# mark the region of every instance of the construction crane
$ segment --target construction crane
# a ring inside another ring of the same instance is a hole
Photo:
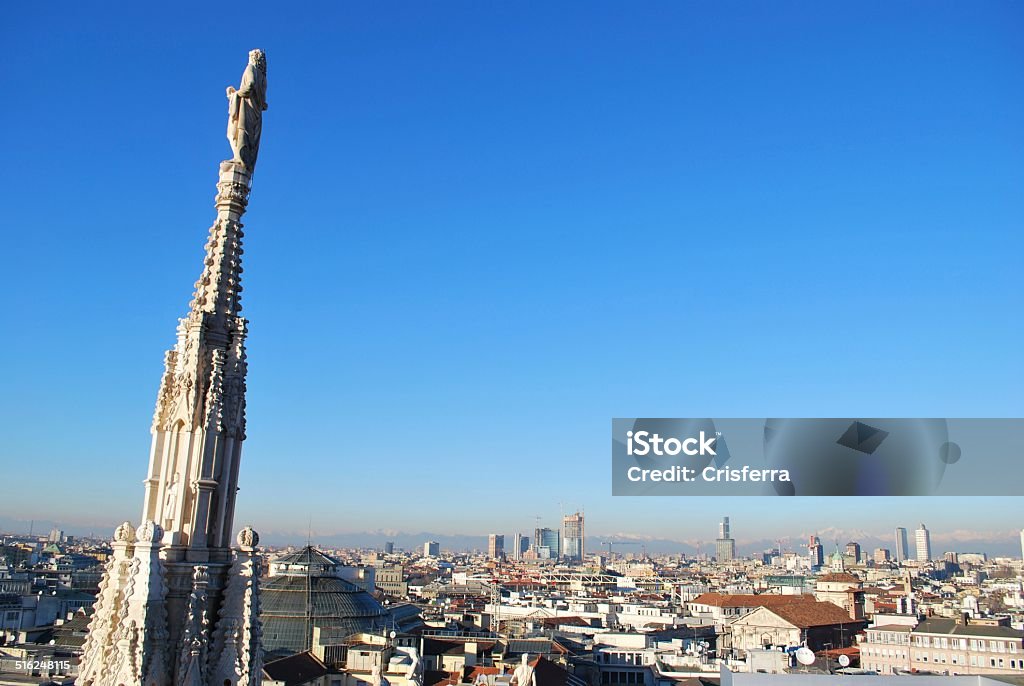
[[[612,545],[640,545],[640,542],[628,541],[604,541],[600,544],[608,547],[608,555],[610,561],[612,557]]]

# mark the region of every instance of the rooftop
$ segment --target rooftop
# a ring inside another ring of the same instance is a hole
[[[974,624],[964,624],[954,619],[933,617],[925,620],[918,625],[913,633],[941,634],[961,636],[981,636],[995,638],[1007,638],[1024,639],[1024,631],[1017,630],[1010,627]]]

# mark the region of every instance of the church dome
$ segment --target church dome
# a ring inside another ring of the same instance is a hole
[[[271,575],[261,587],[261,617],[263,628],[262,644],[266,652],[282,655],[300,652],[308,648],[312,626],[334,629],[346,634],[372,631],[390,624],[389,615],[382,605],[362,588],[337,576],[341,563],[308,545],[302,550],[279,557],[270,563]]]

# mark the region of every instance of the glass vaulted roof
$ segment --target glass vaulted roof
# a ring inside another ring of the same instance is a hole
[[[362,588],[334,575],[341,563],[308,546],[300,551],[277,558],[271,563],[272,575],[276,566],[278,572],[263,582],[261,590],[261,616],[263,627],[262,643],[267,653],[288,654],[307,649],[312,626],[336,629],[346,633],[358,633],[380,628],[390,623],[390,617],[381,604]]]

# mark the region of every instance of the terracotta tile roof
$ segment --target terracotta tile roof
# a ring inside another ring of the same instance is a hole
[[[451,672],[430,670],[426,670],[424,674],[424,686],[453,686],[460,683],[461,674],[457,672]]]
[[[765,609],[793,625],[801,629],[819,626],[865,624],[861,621],[853,620],[847,611],[832,603],[814,601],[816,602],[784,605]]]
[[[478,666],[468,666],[463,668],[463,674],[462,683],[475,683],[477,677],[481,675],[497,675],[502,673],[501,669],[497,667]]]
[[[854,575],[847,573],[830,573],[819,577],[815,580],[818,582],[835,583],[845,582],[846,583],[861,583],[860,579]]]
[[[798,603],[806,603],[815,602],[812,596],[764,594],[757,595],[753,594],[733,594],[705,593],[696,597],[691,603],[708,605],[718,607],[774,607]]]

